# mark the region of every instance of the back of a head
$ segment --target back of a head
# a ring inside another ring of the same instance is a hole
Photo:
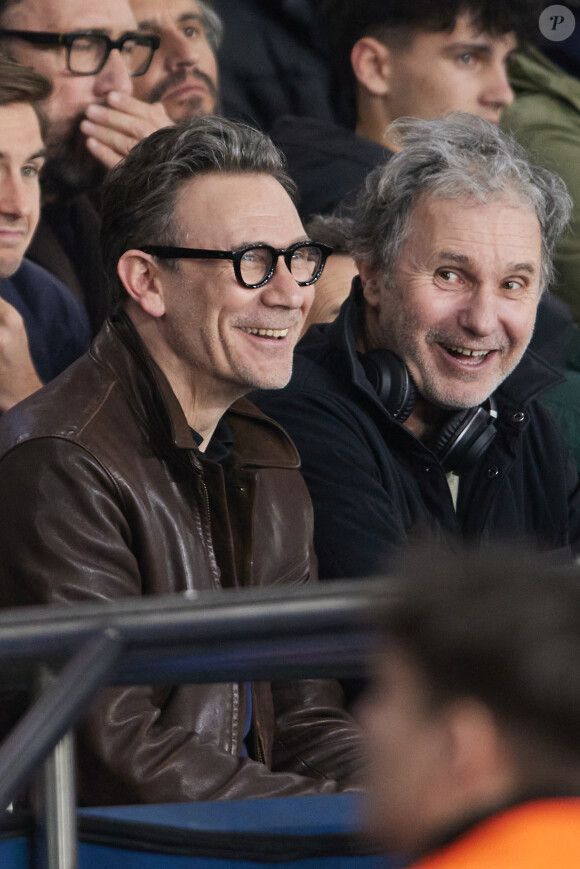
[[[485,553],[468,548],[456,554],[430,547],[407,556],[388,586],[389,600],[377,622],[386,641],[408,650],[425,676],[435,698],[443,702],[466,696],[482,701],[523,740],[529,735],[534,745],[544,746],[542,766],[551,753],[572,757],[570,776],[578,776],[580,745],[580,570],[576,567],[548,567],[535,553],[504,548]],[[533,781],[534,771],[529,769],[529,777]]]
[[[322,10],[328,29],[337,88],[342,103],[341,110],[347,124],[354,127],[355,115],[355,81],[350,60],[351,49],[361,37],[371,36],[391,47],[405,48],[417,32],[452,32],[459,15],[468,14],[478,32],[496,36],[512,33],[522,42],[536,31],[538,17],[545,5],[537,0],[455,0],[443,3],[437,0],[322,0]]]
[[[457,113],[447,118],[434,120],[400,118],[389,126],[389,135],[400,143],[401,149],[384,164],[371,172],[360,192],[353,214],[353,254],[355,258],[379,267],[386,276],[410,233],[414,208],[422,197],[453,199],[483,203],[497,198],[535,211],[542,234],[542,288],[549,284],[552,274],[552,256],[557,241],[567,225],[572,203],[561,178],[553,172],[531,164],[525,151],[513,138],[491,123],[475,115]]]
[[[177,195],[184,183],[209,173],[254,174],[269,174],[279,182],[292,198],[296,199],[296,187],[285,171],[285,160],[268,136],[251,127],[221,118],[211,116],[195,119],[181,126],[163,128],[140,142],[109,174],[103,187],[101,206],[102,229],[101,238],[105,269],[110,281],[115,303],[126,296],[116,273],[118,260],[124,251],[146,244],[180,245],[179,228],[174,225],[173,214]]]
[[[305,225],[305,229],[309,237],[317,241],[324,243],[333,248],[333,254],[349,256],[352,232],[352,221],[346,216],[331,214],[327,215],[319,214],[314,214]]]

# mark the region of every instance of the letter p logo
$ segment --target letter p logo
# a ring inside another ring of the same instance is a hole
[[[539,28],[543,36],[551,41],[562,41],[568,38],[573,32],[575,28],[575,17],[572,11],[568,7],[561,5],[552,5],[543,10],[539,18]]]

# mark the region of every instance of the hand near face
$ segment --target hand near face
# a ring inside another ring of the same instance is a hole
[[[23,320],[20,314],[12,305],[0,298],[0,412],[4,412],[42,387],[42,383],[38,376],[30,355],[28,339]]]
[[[113,168],[139,141],[159,129],[173,124],[161,103],[148,104],[127,94],[111,91],[107,96],[107,105],[92,103],[86,109],[86,119],[81,122],[81,130],[87,137],[86,142],[87,148],[94,157],[104,164],[107,169]]]

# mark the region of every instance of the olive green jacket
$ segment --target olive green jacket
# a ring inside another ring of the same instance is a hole
[[[554,291],[570,306],[575,322],[580,322],[580,80],[564,72],[534,47],[529,47],[517,54],[510,67],[510,80],[516,96],[514,103],[503,111],[501,127],[512,132],[528,150],[533,160],[554,170],[564,179],[574,203],[573,216],[571,230],[559,244],[555,259],[557,275]]]

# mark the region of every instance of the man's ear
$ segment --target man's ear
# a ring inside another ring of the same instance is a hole
[[[135,302],[148,314],[153,317],[161,317],[166,311],[162,282],[160,278],[160,268],[150,255],[138,250],[130,250],[123,253],[118,263],[117,270],[119,277],[131,299]]]
[[[500,800],[510,794],[514,786],[515,762],[509,755],[501,727],[495,715],[483,702],[473,698],[462,698],[450,704],[446,714],[448,718],[448,732],[450,757],[448,781],[449,786],[454,788],[456,795],[477,807],[478,802],[484,805],[486,801]]]
[[[351,53],[351,62],[354,74],[359,84],[374,96],[383,96],[389,93],[390,87],[391,61],[391,52],[389,48],[378,40],[372,37],[363,37],[354,44]]]
[[[377,266],[371,265],[365,261],[357,260],[356,263],[363,288],[363,294],[365,299],[369,306],[375,308],[379,307],[382,282],[382,274]]]

